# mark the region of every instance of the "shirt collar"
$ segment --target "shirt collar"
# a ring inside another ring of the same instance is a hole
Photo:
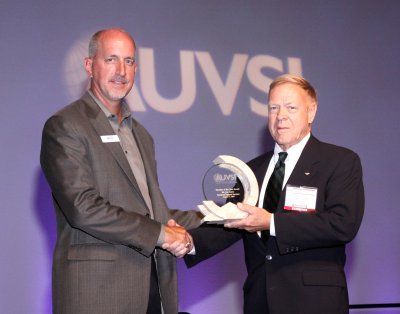
[[[298,160],[303,150],[311,135],[311,133],[308,133],[300,142],[292,146],[286,151],[288,154],[287,158],[286,158],[285,162],[290,162],[290,160]],[[283,151],[281,147],[276,143],[275,144],[274,151],[274,155],[273,157],[275,162],[277,162],[279,158],[279,153]]]
[[[110,112],[106,106],[97,98],[94,95],[91,90],[88,90],[89,95],[93,98],[96,103],[101,109],[104,113],[108,119],[114,121],[114,120],[118,121],[116,116]],[[131,117],[131,112],[128,105],[127,104],[123,99],[122,101],[122,105],[121,109],[122,113],[122,121],[124,121],[126,119]]]

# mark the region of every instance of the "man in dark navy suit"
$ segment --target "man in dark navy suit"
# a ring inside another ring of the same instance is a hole
[[[256,175],[260,188],[260,193],[257,207],[239,203],[238,208],[248,213],[247,218],[226,223],[223,228],[219,226],[204,226],[190,231],[193,237],[196,253],[185,257],[186,264],[190,267],[214,255],[242,238],[244,244],[245,260],[248,274],[244,287],[244,313],[251,314],[264,313],[283,314],[287,313],[328,314],[348,313],[348,293],[344,269],[346,257],[345,252],[345,245],[354,239],[360,226],[364,210],[364,194],[361,163],[357,154],[345,148],[321,142],[311,134],[311,125],[315,117],[318,103],[315,90],[308,81],[301,77],[290,75],[283,75],[274,80],[270,86],[268,101],[268,128],[276,143],[273,150],[252,160],[248,164]],[[281,185],[275,194],[276,204],[270,205],[274,194],[268,185],[269,181],[276,180],[275,169],[283,165],[284,169],[281,175]]]

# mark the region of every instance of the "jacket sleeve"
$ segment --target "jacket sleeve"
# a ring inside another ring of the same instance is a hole
[[[178,224],[182,226],[186,229],[193,229],[200,226],[201,222],[201,220],[204,216],[198,211],[191,210],[185,211],[173,209],[171,211],[171,218],[175,220]]]
[[[195,250],[195,254],[191,255],[186,255],[184,259],[186,264],[189,268],[194,266],[199,263],[213,256],[234,244],[236,242],[242,239],[242,233],[241,231],[226,229],[221,225],[210,225],[204,224],[198,228],[188,231],[192,236]]]

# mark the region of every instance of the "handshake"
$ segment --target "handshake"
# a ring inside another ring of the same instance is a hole
[[[164,242],[161,246],[163,249],[168,251],[172,254],[179,258],[183,257],[185,255],[190,252],[193,248],[193,240],[191,236],[187,231],[187,230],[178,224],[174,221],[176,220],[170,219],[164,227],[165,235]]]

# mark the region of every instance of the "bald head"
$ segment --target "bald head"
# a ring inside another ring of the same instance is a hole
[[[120,35],[125,36],[131,40],[136,52],[136,45],[134,40],[132,36],[126,31],[120,28],[109,28],[107,29],[103,29],[96,32],[91,38],[89,44],[89,57],[93,57],[97,54],[99,46],[99,42],[103,39],[109,37],[115,37],[116,35]]]

